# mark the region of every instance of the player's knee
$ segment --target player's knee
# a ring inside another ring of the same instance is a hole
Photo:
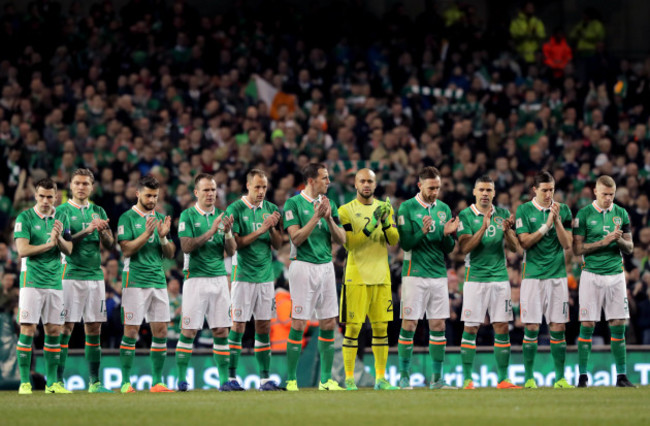
[[[336,318],[327,318],[329,319],[320,320],[320,327],[322,330],[326,330],[328,331],[333,330],[336,326]]]
[[[36,324],[21,324],[20,327],[20,333],[26,336],[34,336],[36,329]]]
[[[417,321],[407,320],[402,320],[402,324],[401,327],[406,331],[415,331],[417,327]]]
[[[233,322],[232,329],[234,332],[239,333],[244,333],[245,331],[246,323],[242,322]]]
[[[101,323],[88,323],[84,325],[86,335],[99,335],[101,331]],[[66,332],[66,330],[64,327],[64,334],[71,334],[72,330],[72,328],[71,327],[69,332]]]
[[[549,326],[550,331],[557,332],[561,332],[565,331],[566,328],[564,323],[551,323]],[[537,326],[537,329],[539,329],[539,326]]]
[[[307,321],[306,320],[292,319],[291,324],[291,328],[298,331],[304,331],[306,327],[307,323]]]
[[[540,327],[540,325],[538,324],[525,324],[525,326],[526,330],[533,331],[538,331]],[[554,331],[560,331],[558,330],[551,330]],[[552,327],[554,325],[551,325],[551,329]]]
[[[376,323],[372,323],[371,326],[373,333],[373,337],[385,337],[387,334],[388,323],[386,322],[378,322]]]
[[[445,320],[441,320],[439,319],[437,320],[431,320],[429,321],[429,325],[430,331],[440,332],[445,331]]]
[[[224,338],[228,336],[228,328],[222,327],[220,328],[216,328],[212,330],[213,337],[216,338]],[[196,331],[194,331],[195,333],[196,335]]]
[[[581,324],[583,327],[594,328],[595,326],[595,322],[583,321],[585,322],[581,322]]]
[[[266,334],[270,333],[270,321],[255,321],[255,329],[256,333],[261,334]]]
[[[494,323],[493,326],[495,333],[500,334],[508,334],[509,330],[509,324],[507,323]]]
[[[470,325],[466,324],[464,327],[464,332],[471,334],[477,334],[479,329],[479,326],[477,325]]]
[[[359,336],[361,329],[362,325],[357,323],[346,323],[345,336],[347,338],[351,338],[355,339]]]
[[[61,334],[62,326],[57,324],[45,324],[44,327],[45,334],[49,336],[58,336]]]
[[[62,328],[62,334],[69,335],[71,335],[74,327],[74,323],[65,323]],[[88,331],[86,331],[86,334],[88,334]]]
[[[618,326],[625,325],[626,320],[624,319],[614,319],[609,321],[609,325],[612,326]]]
[[[196,336],[198,332],[198,330],[192,329],[185,329],[181,330],[181,332],[182,335],[187,338],[194,339]]]

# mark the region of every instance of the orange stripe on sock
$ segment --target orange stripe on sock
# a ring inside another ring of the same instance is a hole
[[[413,341],[410,341],[398,340],[399,345],[400,344],[409,345],[413,345]]]
[[[271,349],[270,345],[269,347],[258,348],[254,348],[254,352],[257,352],[270,351]]]
[[[510,343],[504,344],[494,343],[494,346],[497,347],[510,347],[511,345]]]
[[[214,354],[221,355],[230,355],[230,352],[220,351],[213,351]]]
[[[156,352],[160,352],[167,351],[167,348],[150,348],[150,351]]]
[[[301,340],[297,341],[295,340],[287,339],[288,343],[295,344],[300,344],[301,346],[302,342]]]
[[[586,342],[591,343],[592,341],[592,339],[588,339],[580,338],[579,336],[578,341],[582,342]]]
[[[66,344],[66,345],[61,344],[61,346],[60,344],[61,348],[66,348],[66,349],[70,346]]]
[[[477,349],[475,345],[461,344],[461,348]]]
[[[101,345],[99,343],[95,344],[93,343],[85,342],[86,347],[87,346],[89,346],[96,347]]]
[[[327,339],[319,336],[319,340],[321,341],[328,342],[334,342],[335,339],[334,338],[330,339]]]
[[[176,352],[192,353],[192,350],[190,349],[180,348],[176,348]]]
[[[435,341],[429,340],[429,344],[432,345],[446,345],[446,340],[444,341]]]
[[[125,346],[121,345],[120,348],[120,349],[129,350],[135,350],[135,346]]]
[[[551,344],[559,344],[567,342],[564,340],[551,340]]]
[[[626,339],[622,338],[624,339],[619,339],[612,337],[611,336],[611,341],[623,341]]]
[[[58,349],[44,347],[43,350],[48,352],[52,352],[56,353],[57,352],[61,352],[61,349],[60,348],[56,348]]]
[[[33,350],[30,348],[25,348],[17,346],[16,349],[20,351],[26,352],[30,352]]]
[[[524,339],[523,342],[524,343],[537,343],[537,339],[533,340],[528,340]]]
[[[242,346],[238,345],[229,345],[229,348],[232,349],[237,349],[241,350],[242,348]]]

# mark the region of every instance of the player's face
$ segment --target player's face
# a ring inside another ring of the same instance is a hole
[[[138,203],[143,210],[147,211],[152,211],[155,207],[157,203],[159,195],[159,189],[152,189],[147,187],[143,187],[141,191],[136,191],[136,195],[138,198]]]
[[[253,202],[257,204],[263,201],[265,198],[268,187],[268,179],[264,176],[256,175],[247,183],[248,195],[248,199]]]
[[[594,193],[596,197],[597,203],[600,207],[604,209],[608,209],[613,203],[615,197],[616,187],[608,187],[598,183],[594,189]]]
[[[483,208],[486,208],[490,206],[495,195],[494,184],[487,182],[478,182],[475,187],[473,191],[476,200],[476,204]]]
[[[215,204],[217,187],[216,183],[214,179],[201,179],[198,183],[194,191],[196,197],[200,205],[205,208],[210,208]]]
[[[554,194],[554,182],[548,182],[546,183],[540,183],[538,187],[533,187],[534,191],[536,195],[536,199],[537,203],[544,207],[548,207],[552,202]]]
[[[35,195],[35,198],[37,206],[37,210],[41,213],[45,214],[49,213],[54,205],[56,196],[56,189],[46,189],[39,187]]]
[[[81,201],[85,201],[89,197],[91,193],[93,188],[93,184],[92,179],[88,176],[82,176],[78,175],[73,177],[70,187],[74,198]]]
[[[420,190],[421,197],[425,202],[430,204],[436,201],[441,187],[441,179],[438,177],[434,178],[426,179],[418,181],[418,186]]]
[[[317,195],[322,195],[326,194],[330,181],[327,169],[323,168],[318,170],[319,174],[317,178],[310,180],[313,188]]]
[[[365,170],[363,170],[356,174],[355,183],[355,187],[358,193],[361,197],[365,199],[369,199],[373,196],[376,189],[376,181],[375,174]]]

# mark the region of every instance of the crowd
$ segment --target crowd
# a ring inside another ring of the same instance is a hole
[[[19,261],[13,241],[13,221],[18,213],[34,204],[32,182],[49,175],[59,184],[61,203],[67,199],[70,175],[78,166],[92,170],[96,177],[94,201],[106,210],[114,231],[120,215],[135,203],[136,181],[147,173],[164,183],[158,209],[177,221],[181,211],[193,204],[193,177],[201,172],[214,174],[218,187],[218,206],[223,209],[243,194],[245,173],[253,167],[265,170],[270,177],[269,199],[280,207],[304,185],[299,171],[312,160],[326,162],[333,180],[327,194],[338,206],[355,198],[354,173],[364,166],[377,171],[379,198],[389,196],[395,207],[417,193],[417,172],[422,166],[435,165],[442,173],[442,200],[449,204],[454,215],[473,202],[471,189],[477,176],[487,173],[496,181],[496,204],[513,212],[531,196],[532,175],[545,168],[556,178],[556,197],[575,212],[592,201],[595,178],[606,173],[617,181],[616,202],[628,210],[636,249],[625,260],[631,318],[627,342],[650,344],[650,179],[650,56],[644,60],[616,59],[607,52],[604,28],[597,12],[589,8],[573,28],[547,30],[530,2],[510,12],[511,22],[485,22],[473,7],[454,3],[442,11],[430,5],[413,20],[399,3],[382,17],[376,17],[358,2],[303,11],[287,5],[279,15],[273,2],[262,2],[259,9],[249,10],[239,1],[226,13],[206,16],[183,1],[131,0],[119,11],[108,1],[72,2],[66,11],[56,1],[32,1],[23,14],[7,2],[0,17],[3,54],[0,63],[0,274],[2,285],[0,308],[11,313],[17,304]],[[122,332],[119,316],[122,258],[117,247],[103,254],[110,322],[103,329],[105,346],[116,347]],[[452,315],[447,328],[449,344],[459,345],[462,328],[459,318],[462,303],[463,259],[457,249],[449,256],[448,271]],[[578,335],[577,293],[581,260],[567,252],[571,306],[567,340],[571,345]],[[514,309],[513,343],[519,343],[524,332],[517,310],[522,253],[507,255]],[[167,264],[172,318],[180,305],[182,252]],[[395,306],[399,306],[402,251],[396,247],[390,253]],[[288,247],[277,252],[278,285],[286,281]],[[337,246],[335,262],[339,281],[344,267],[345,250]],[[390,345],[396,344],[399,325],[397,320],[389,331]],[[427,332],[422,326],[415,344],[426,344]],[[492,344],[489,328],[477,343]],[[607,339],[606,326],[595,333]],[[70,347],[82,347],[73,337]]]

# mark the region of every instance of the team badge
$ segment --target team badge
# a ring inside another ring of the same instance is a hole
[[[126,315],[125,316],[126,320],[132,321],[131,320],[133,319],[134,315],[133,313],[128,312],[124,314]]]
[[[264,220],[270,216],[270,214],[268,213],[263,213],[262,218]]]
[[[494,218],[494,222],[498,225],[502,225],[503,221],[504,223],[504,218],[500,217],[501,216],[497,216]]]
[[[184,318],[183,316],[183,323],[185,326],[189,326],[190,324],[190,318],[189,316],[185,316]]]
[[[616,216],[612,219],[615,225],[620,227],[622,223],[622,219],[623,218]]]
[[[93,213],[91,216],[93,220],[98,219],[100,219],[99,215],[97,213]]]
[[[24,320],[28,319],[30,315],[28,310],[21,310],[20,313],[20,318]]]
[[[235,309],[233,313],[234,313],[234,317],[238,318],[241,317],[242,313],[242,310],[240,309]]]
[[[588,309],[584,308],[580,310],[580,317],[581,319],[587,316],[588,314]]]
[[[437,214],[437,215],[441,222],[445,222],[446,220],[446,212],[440,211]]]
[[[464,316],[466,317],[470,317],[471,315],[471,310],[465,310],[464,312]]]
[[[294,307],[294,311],[297,315],[298,314],[302,313],[303,309],[303,307],[301,306],[296,306]]]
[[[403,310],[404,314],[406,315],[410,315],[412,312],[412,308],[408,307],[405,307]]]
[[[354,319],[355,314],[353,313],[355,312],[348,312],[348,317],[349,315],[350,319]]]
[[[118,226],[118,235],[123,235],[124,233],[124,225],[120,225],[122,226]]]

